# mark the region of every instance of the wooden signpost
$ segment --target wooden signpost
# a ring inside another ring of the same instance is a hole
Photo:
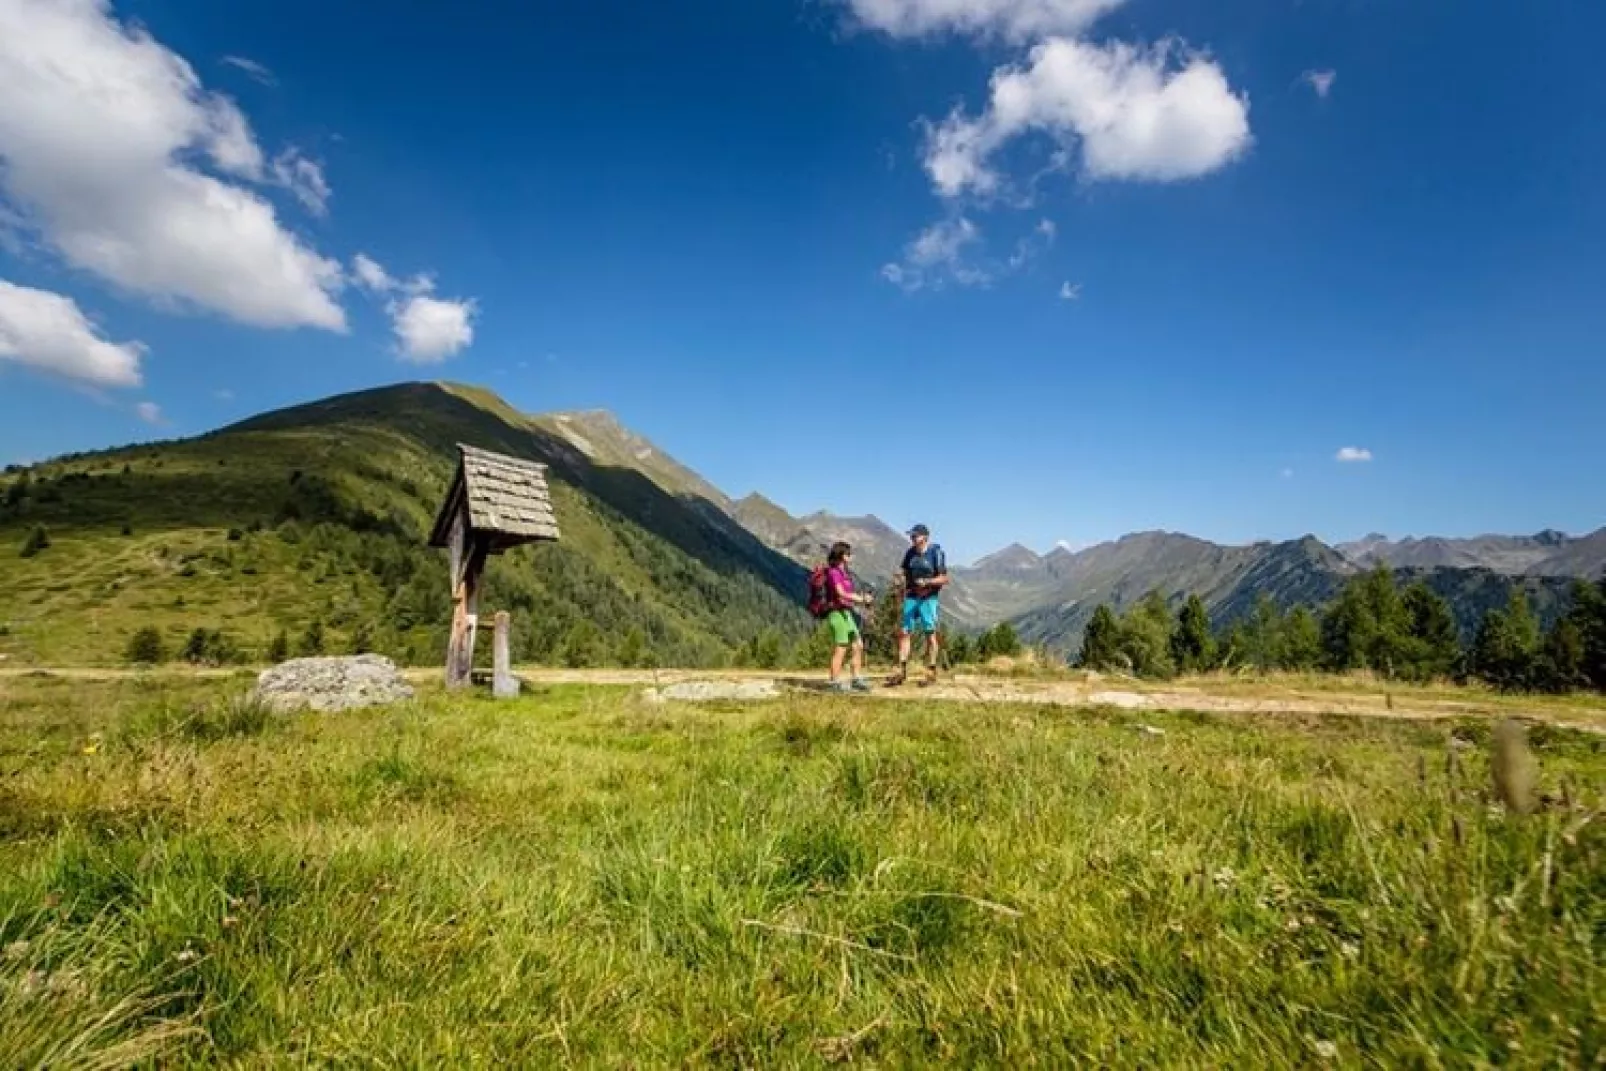
[[[546,465],[459,444],[460,463],[432,531],[429,545],[448,550],[449,581],[453,600],[453,617],[446,664],[446,682],[448,689],[461,689],[471,683],[478,614],[479,589],[487,557],[526,543],[558,540],[559,533],[546,481]],[[507,662],[509,646],[509,626],[505,614],[498,614],[496,642],[499,677],[504,678],[496,688],[496,695],[517,694]]]

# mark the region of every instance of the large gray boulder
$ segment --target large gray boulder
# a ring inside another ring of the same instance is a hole
[[[254,695],[272,710],[280,712],[308,709],[320,712],[335,712],[394,703],[412,699],[415,691],[405,682],[395,664],[388,657],[366,654],[347,657],[322,657],[294,659],[264,671],[259,676]]]

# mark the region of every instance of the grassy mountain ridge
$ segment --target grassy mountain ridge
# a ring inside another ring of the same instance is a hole
[[[597,661],[719,663],[738,645],[767,628],[802,631],[802,570],[733,523],[713,523],[697,501],[670,493],[635,470],[596,463],[564,439],[487,392],[453,385],[411,383],[362,391],[268,413],[193,439],[75,455],[14,473],[0,490],[0,547],[19,548],[36,527],[48,532],[49,548],[31,557],[0,552],[0,656],[16,662],[104,663],[117,660],[131,628],[152,623],[173,648],[194,628],[222,628],[255,657],[283,630],[294,644],[314,621],[325,627],[329,648],[366,645],[428,663],[443,649],[448,599],[440,556],[422,545],[462,441],[548,463],[563,542],[519,549],[491,563],[483,608],[513,610],[517,652],[521,657],[583,664]]]

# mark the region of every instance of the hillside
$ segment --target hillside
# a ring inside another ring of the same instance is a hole
[[[527,418],[487,391],[449,385],[414,383],[354,393],[263,415],[198,438],[67,457],[9,476],[0,495],[0,547],[16,548],[40,525],[51,545],[36,556],[0,553],[0,656],[10,663],[114,663],[136,626],[154,624],[174,651],[195,628],[220,629],[250,657],[261,657],[279,631],[294,644],[317,622],[331,651],[366,645],[423,664],[441,658],[448,615],[443,563],[422,544],[455,460],[455,443],[464,442],[548,463],[563,542],[517,550],[492,563],[482,608],[514,611],[516,657],[583,664],[605,661],[705,664],[725,661],[733,649],[766,629],[798,634],[808,623],[799,606],[804,573],[699,496],[697,483],[674,494],[610,452],[586,450],[551,427],[556,418]],[[583,426],[598,439],[594,417]]]

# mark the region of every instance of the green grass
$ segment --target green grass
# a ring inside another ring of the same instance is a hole
[[[511,704],[427,694],[415,705],[339,716],[266,717],[240,698],[247,680],[155,677],[94,682],[44,676],[0,681],[0,1066],[184,1064],[422,1066],[906,1065],[1000,1066],[1597,1066],[1606,1040],[1606,832],[1597,820],[1606,754],[1602,738],[1549,729],[1534,735],[1549,806],[1525,820],[1506,816],[1485,798],[1487,724],[1259,718],[796,698],[765,705],[649,706],[626,690],[554,688]]]

